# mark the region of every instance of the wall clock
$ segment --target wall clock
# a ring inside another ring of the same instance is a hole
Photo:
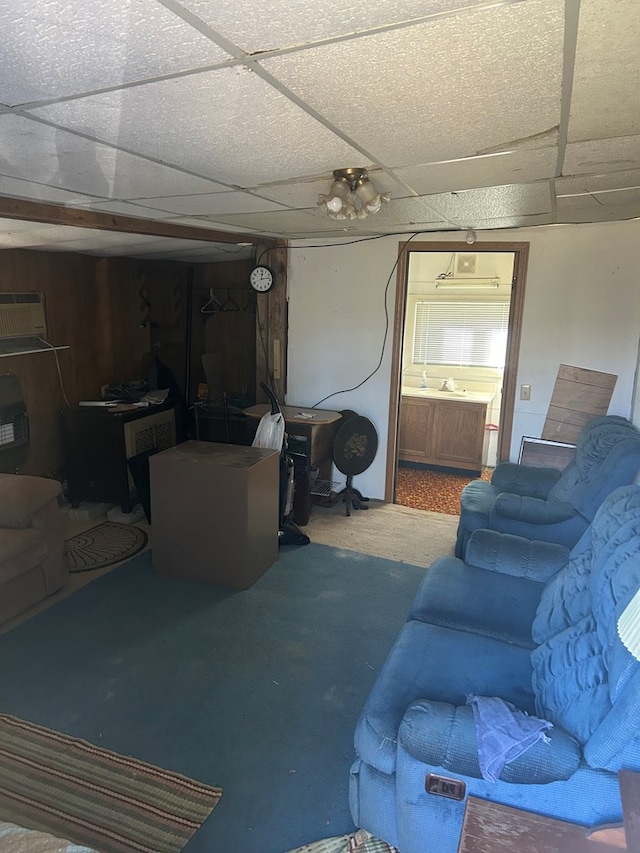
[[[249,280],[251,287],[256,291],[262,293],[269,291],[273,285],[274,281],[274,273],[269,267],[262,265],[258,265],[250,272]]]

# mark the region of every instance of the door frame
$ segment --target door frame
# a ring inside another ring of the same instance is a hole
[[[413,252],[471,252],[475,253],[492,252],[509,252],[514,254],[514,264],[509,315],[507,345],[503,382],[497,455],[498,462],[509,458],[512,437],[517,377],[529,251],[529,242],[484,242],[471,245],[465,242],[452,242],[434,241],[405,243],[399,243],[396,282],[396,294],[393,335],[386,473],[385,480],[385,501],[391,503],[395,498],[395,488],[402,361],[408,281],[409,255]]]

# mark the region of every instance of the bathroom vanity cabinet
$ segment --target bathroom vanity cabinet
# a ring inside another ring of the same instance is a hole
[[[438,466],[480,472],[483,464],[483,449],[488,401],[467,398],[453,399],[431,398],[424,396],[403,395],[401,399],[399,430],[399,459]]]

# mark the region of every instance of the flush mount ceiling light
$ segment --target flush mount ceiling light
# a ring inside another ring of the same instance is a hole
[[[347,168],[333,171],[333,181],[328,195],[320,194],[317,203],[327,214],[330,218],[340,220],[357,218],[362,219],[379,211],[382,204],[390,200],[391,194],[378,192],[368,176],[365,168]]]

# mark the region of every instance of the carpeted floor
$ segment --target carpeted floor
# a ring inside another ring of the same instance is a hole
[[[479,479],[473,475],[460,473],[450,473],[445,471],[399,466],[396,478],[396,503],[416,509],[455,515],[460,515],[460,498],[463,488],[473,479]],[[490,480],[492,472],[490,469],[483,469],[481,479]]]
[[[405,618],[424,572],[423,568],[311,543],[307,547],[283,549],[276,564],[247,592],[233,592],[211,585],[159,576],[153,572],[149,550],[77,591],[73,595],[0,636],[1,703],[2,711],[223,789],[221,802],[185,847],[185,853],[279,853],[323,838],[355,832],[348,808],[348,778],[353,756],[353,733],[360,710]]]

